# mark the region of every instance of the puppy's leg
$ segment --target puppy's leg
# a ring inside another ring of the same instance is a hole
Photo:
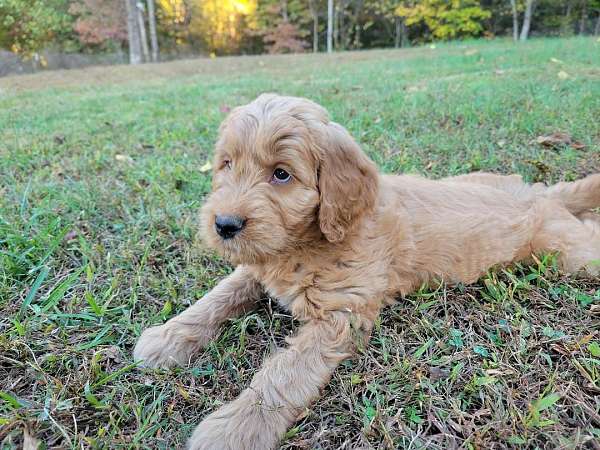
[[[189,448],[193,450],[268,450],[276,447],[288,428],[295,422],[300,414],[319,396],[319,392],[329,380],[336,366],[352,352],[352,332],[348,321],[341,312],[338,317],[334,317],[330,320],[317,320],[306,323],[295,337],[289,340],[290,347],[277,353],[266,361],[263,367],[254,377],[249,388],[243,391],[238,398],[222,407],[205,418],[196,429],[189,442]]]
[[[533,253],[548,251],[559,251],[558,259],[562,269],[569,273],[576,273],[583,270],[592,275],[600,275],[600,226],[591,213],[580,219],[576,217],[555,201],[541,200],[534,207],[538,218],[541,222],[532,242]]]
[[[145,365],[151,367],[164,367],[186,364],[191,356],[202,348],[217,334],[219,325],[228,319],[236,317],[254,308],[262,292],[260,284],[255,280],[247,268],[239,266],[233,273],[219,283],[213,290],[182,313],[162,325],[149,328],[142,333],[134,349],[134,359],[143,360]]]

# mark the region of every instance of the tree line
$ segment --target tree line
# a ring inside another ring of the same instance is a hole
[[[90,53],[128,51],[131,64],[159,60],[161,55],[192,54],[212,55],[333,51],[382,47],[403,47],[430,41],[482,37],[511,36],[516,40],[526,40],[532,35],[546,35],[600,34],[600,0],[0,0],[0,47],[29,57],[45,49],[52,49],[64,52],[83,52]]]

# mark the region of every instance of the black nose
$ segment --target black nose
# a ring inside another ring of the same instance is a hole
[[[243,228],[245,224],[245,220],[238,216],[234,215],[217,215],[215,219],[215,227],[218,234],[224,239],[228,239],[232,238],[240,232]]]

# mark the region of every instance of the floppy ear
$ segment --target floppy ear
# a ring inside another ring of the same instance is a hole
[[[321,230],[329,242],[339,242],[343,240],[349,231],[364,215],[372,210],[375,204],[378,191],[378,175],[376,166],[363,152],[347,131],[341,125],[331,122],[327,126],[327,142],[322,144],[319,174],[320,205],[319,210],[319,224]]]

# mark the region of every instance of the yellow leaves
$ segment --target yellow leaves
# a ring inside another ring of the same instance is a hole
[[[557,75],[559,79],[564,80],[570,78],[570,75],[566,72],[562,70],[560,71],[559,71]]]
[[[192,15],[192,20],[189,27],[192,32],[198,32],[205,36],[211,52],[217,53],[226,51],[237,46],[242,37],[239,26],[242,17],[249,17],[245,21],[247,27],[252,28],[253,21],[251,19],[257,8],[257,0],[195,0],[192,2],[194,11],[199,13]]]
[[[159,5],[162,10],[164,15],[175,24],[182,24],[185,22],[186,14],[186,4],[184,0],[158,0]]]

